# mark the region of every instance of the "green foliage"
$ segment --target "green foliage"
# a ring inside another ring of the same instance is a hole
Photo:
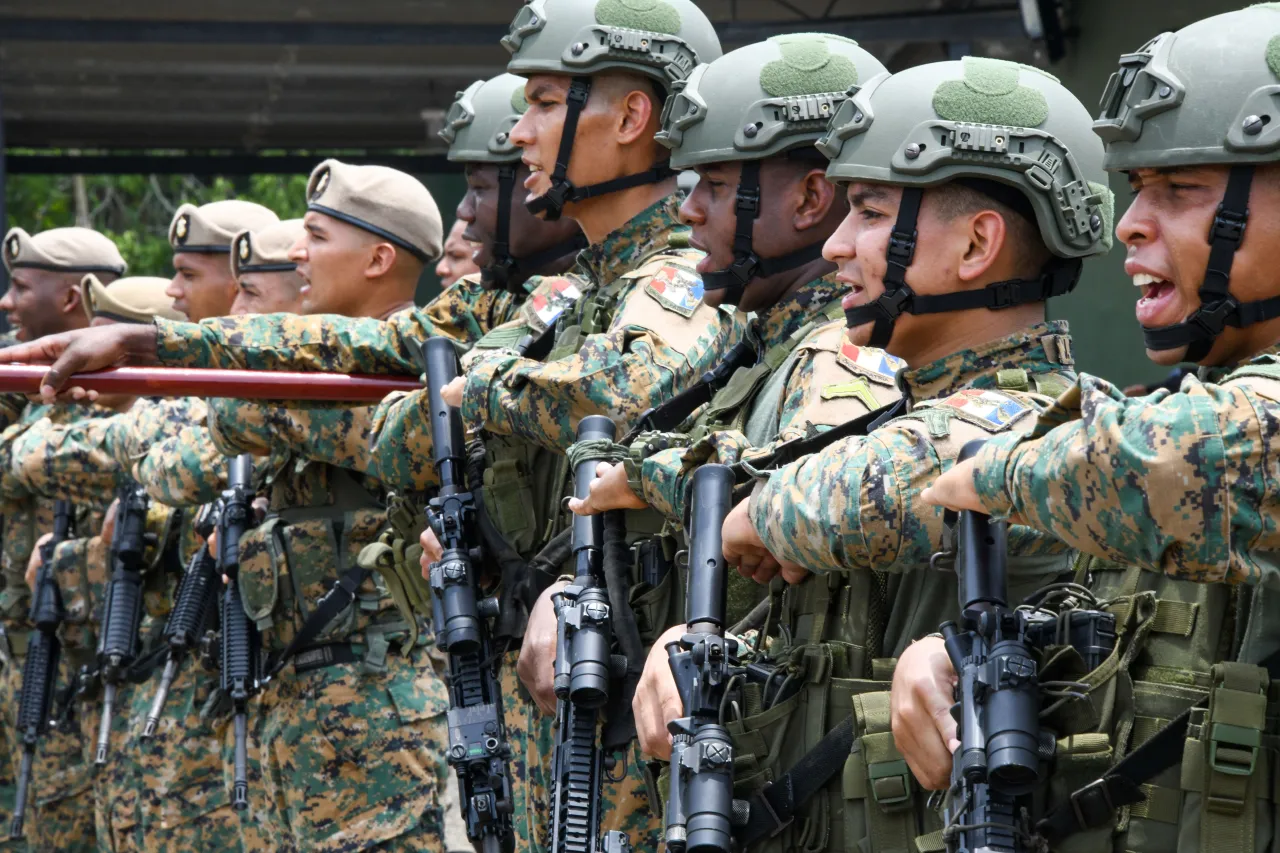
[[[232,179],[219,177],[210,180],[180,175],[129,175],[89,176],[10,175],[7,181],[7,228],[19,226],[32,233],[60,226],[83,225],[100,230],[116,242],[130,267],[129,274],[170,276],[172,255],[166,236],[173,214],[182,203],[200,204],[230,198],[253,201],[272,209],[283,219],[301,217],[305,211],[306,175],[258,175]]]

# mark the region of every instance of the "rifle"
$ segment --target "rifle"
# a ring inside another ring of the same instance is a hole
[[[502,714],[501,697],[487,620],[498,616],[498,601],[493,598],[478,599],[479,580],[472,560],[471,543],[478,541],[476,500],[465,483],[466,457],[461,412],[441,402],[441,390],[458,375],[458,359],[452,342],[435,337],[424,344],[423,353],[430,405],[434,463],[441,482],[439,494],[428,503],[427,520],[441,542],[443,557],[430,568],[436,642],[449,656],[449,751],[446,758],[457,776],[468,838],[485,853],[512,853],[516,844],[511,819],[513,804],[508,764],[511,754]]]
[[[233,808],[239,812],[247,808],[247,702],[258,689],[261,678],[260,639],[256,626],[250,622],[244,610],[238,582],[240,563],[239,549],[242,536],[249,529],[254,495],[251,484],[253,472],[252,455],[245,453],[232,458],[229,465],[228,488],[222,494],[222,510],[218,526],[217,572],[227,578],[222,600],[221,661],[221,690],[232,701],[234,716]]]
[[[31,633],[23,671],[18,716],[18,731],[23,748],[10,833],[10,839],[21,839],[24,834],[24,815],[36,748],[40,737],[48,730],[61,650],[61,644],[56,632],[66,616],[61,594],[52,570],[53,555],[58,544],[69,538],[73,517],[72,507],[67,500],[55,501],[53,537],[40,547],[41,564],[37,575],[29,615],[35,629]]]
[[[217,562],[205,544],[193,555],[179,583],[173,609],[166,623],[163,637],[168,647],[166,663],[142,733],[143,740],[153,738],[173,682],[185,655],[200,643],[204,635],[207,623],[213,614],[216,597]],[[207,541],[217,522],[218,510],[211,504],[205,506],[196,517],[195,531]]]
[[[149,502],[146,490],[130,481],[118,490],[119,503],[110,551],[111,575],[107,589],[97,653],[98,668],[104,685],[102,710],[95,755],[95,766],[106,765],[111,728],[119,685],[126,679],[129,669],[138,657],[143,598],[142,591],[142,566],[147,543],[146,524]]]
[[[957,719],[960,745],[954,753],[951,783],[944,811],[944,837],[948,852],[991,851],[1030,853],[1045,847],[1032,819],[1033,793],[1056,744],[1053,734],[1040,728],[1040,717],[1046,685],[1039,680],[1038,652],[1053,639],[1043,628],[1043,616],[1032,609],[1010,608],[1007,603],[1007,522],[994,522],[987,516],[967,511],[959,514],[955,569],[959,577],[961,623],[948,622],[941,625],[946,651],[958,676],[951,713]],[[1065,613],[1076,623],[1093,622],[1090,630],[1073,623],[1064,641],[1074,645],[1085,637],[1081,654],[1087,660],[1108,654],[1114,645],[1114,615],[1082,608]],[[959,456],[960,462],[976,454],[984,442],[979,440],[967,443]]]
[[[67,387],[77,386],[103,393],[143,396],[193,396],[215,398],[377,402],[392,392],[420,390],[421,386],[414,377],[330,374],[314,372],[265,371],[146,367],[121,367],[72,375],[67,381]],[[0,392],[37,394],[49,367],[38,365],[0,365]]]
[[[604,516],[573,516],[571,549],[576,578],[553,598],[557,620],[557,646],[554,682],[558,701],[552,772],[552,853],[620,853],[629,849],[629,840],[624,833],[614,830],[599,838],[600,804],[605,755],[597,736],[601,710],[608,700],[610,679],[619,677],[627,664],[611,654],[612,638],[611,610],[608,592],[603,586]],[[613,421],[597,415],[581,419],[576,440],[614,440],[617,431]],[[597,459],[581,459],[574,469],[574,495],[585,499],[597,466]]]
[[[689,539],[689,574],[686,601],[686,632],[679,640],[666,645],[670,663],[686,716],[671,722],[668,727],[673,736],[670,788],[667,802],[665,839],[669,850],[691,853],[728,853],[734,848],[731,827],[734,823],[732,739],[720,716],[729,679],[737,672],[737,642],[724,636],[726,616],[726,565],[722,550],[722,525],[732,506],[734,475],[729,466],[710,464],[699,467],[693,477]]]

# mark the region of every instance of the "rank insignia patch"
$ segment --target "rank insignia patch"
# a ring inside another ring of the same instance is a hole
[[[894,385],[896,373],[906,365],[904,361],[876,348],[858,346],[845,341],[837,357],[837,362],[844,367],[856,373],[863,375],[880,384]]]
[[[937,405],[952,410],[955,415],[990,432],[998,432],[1007,428],[1021,417],[1033,410],[1030,405],[994,391],[975,389],[965,389],[941,401]]]
[[[532,317],[529,317],[530,325],[540,332],[554,324],[563,311],[575,304],[581,297],[581,291],[568,279],[561,278],[553,281],[550,288],[540,290],[530,298],[528,303]]]
[[[646,291],[663,307],[687,317],[691,317],[701,303],[705,291],[701,278],[694,273],[672,266],[664,266],[655,273],[645,286]]]

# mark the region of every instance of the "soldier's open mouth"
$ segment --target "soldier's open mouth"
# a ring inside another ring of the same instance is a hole
[[[1180,316],[1165,316],[1173,313],[1176,308],[1177,292],[1174,283],[1164,279],[1147,281],[1141,284],[1142,294],[1135,307],[1135,314],[1140,324],[1152,327],[1179,322]]]

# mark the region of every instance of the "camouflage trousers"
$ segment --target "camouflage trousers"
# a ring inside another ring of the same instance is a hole
[[[87,751],[82,732],[72,719],[66,724],[50,730],[39,741],[35,755],[24,826],[25,842],[8,842],[10,846],[0,845],[0,851],[27,850],[40,853],[63,851],[70,853],[94,853],[96,848],[93,800],[90,766],[86,763]],[[9,762],[4,774],[15,782],[23,750],[17,739],[17,717],[22,677],[22,660],[9,655],[7,642],[5,652],[8,657],[0,681],[0,697]],[[75,669],[64,652],[58,686],[60,690],[69,684]],[[14,790],[11,786],[4,802],[6,822],[1,837],[7,839]]]
[[[440,793],[446,783],[447,693],[427,649],[419,646],[405,655],[388,655],[384,673],[366,674],[359,663],[334,665],[297,675],[287,666],[261,696],[260,737],[264,772],[262,791],[272,815],[267,849],[330,853],[355,853],[367,850],[444,851]]]
[[[518,852],[543,853],[549,848],[551,825],[552,768],[556,722],[554,717],[541,712],[515,674],[518,652],[509,652],[504,658],[501,676],[505,721],[514,752],[512,768],[515,808],[514,818]],[[601,802],[601,833],[618,829],[627,834],[635,851],[657,852],[662,830],[658,809],[650,807],[646,768],[637,743],[633,740],[624,754],[611,770],[606,770]]]

